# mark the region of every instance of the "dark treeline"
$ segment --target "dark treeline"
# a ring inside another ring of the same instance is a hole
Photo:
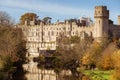
[[[25,63],[25,54],[27,50],[26,49],[25,44],[26,46],[25,42],[26,43],[23,39],[23,35],[22,30],[18,28],[14,28],[14,23],[10,16],[5,12],[1,11],[0,12],[0,80],[8,80],[12,79],[13,75],[12,75],[16,70],[17,72],[18,67],[18,63],[20,68],[20,66],[24,61]]]

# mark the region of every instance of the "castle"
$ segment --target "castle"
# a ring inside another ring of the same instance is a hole
[[[92,36],[95,40],[99,41],[101,38],[116,37],[120,38],[120,16],[118,16],[118,25],[113,24],[113,21],[109,19],[109,11],[106,6],[97,6],[95,7],[94,18],[95,22],[94,23],[89,25],[85,25],[85,21],[81,22],[78,20],[66,20],[63,22],[61,22],[57,21],[56,23],[52,24],[51,23],[45,24],[41,21],[37,24],[36,24],[34,20],[29,22],[27,21],[26,20],[24,25],[19,25],[15,26],[21,28],[24,34],[25,38],[25,39],[27,42],[26,46],[28,50],[30,56],[36,57],[39,56],[39,50],[56,50],[56,45],[57,45],[56,41],[59,36],[59,35],[74,36],[79,36],[83,39],[86,34],[89,36]]]

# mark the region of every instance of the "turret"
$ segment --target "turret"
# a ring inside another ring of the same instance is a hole
[[[94,35],[93,36],[98,39],[105,38],[103,37],[108,37],[109,23],[109,9],[108,11],[106,6],[96,6],[95,8],[94,17],[95,21],[94,30]]]
[[[118,25],[120,25],[120,14],[118,17]]]

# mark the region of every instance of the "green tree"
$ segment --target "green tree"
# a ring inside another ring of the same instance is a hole
[[[51,23],[51,19],[53,18],[50,17],[45,17],[44,16],[43,21],[45,24],[50,24]]]
[[[80,41],[80,37],[76,36],[72,36],[70,40],[72,44],[73,43],[79,43]]]

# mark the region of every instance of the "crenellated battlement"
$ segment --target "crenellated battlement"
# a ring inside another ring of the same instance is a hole
[[[108,11],[106,6],[97,6],[95,7],[94,18],[109,18],[109,9]]]
[[[59,24],[52,24],[40,25],[16,25],[19,27],[32,27],[30,28],[35,27],[37,28],[38,27],[59,27],[64,26],[64,27],[72,25],[74,26],[81,27],[85,28],[86,26],[86,28],[89,27],[93,26],[93,24],[88,26],[78,25],[79,24],[73,22],[73,23],[70,24],[70,23],[65,24],[67,23]]]

